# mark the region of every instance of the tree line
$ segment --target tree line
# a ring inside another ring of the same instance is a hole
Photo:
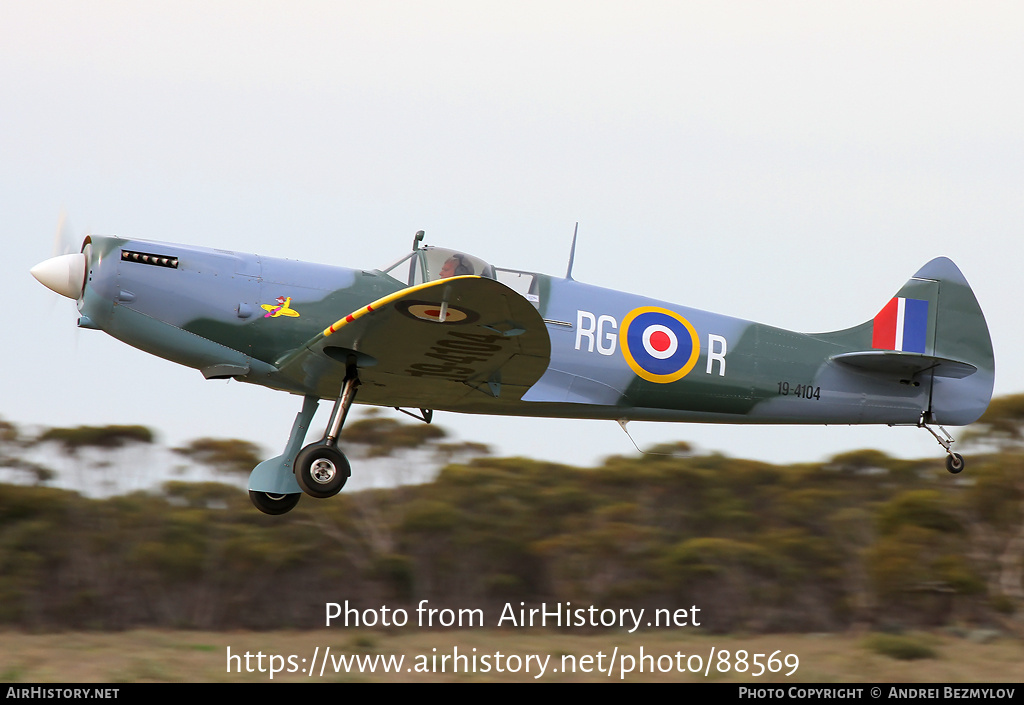
[[[838,631],[860,626],[887,629],[948,625],[1018,628],[1024,596],[1024,395],[999,399],[970,433],[978,447],[965,474],[949,476],[938,459],[902,460],[871,449],[844,453],[823,462],[786,466],[693,451],[685,442],[657,449],[664,455],[615,456],[594,467],[574,467],[521,458],[494,458],[476,444],[447,444],[443,429],[373,415],[345,429],[350,443],[363,443],[365,455],[405,462],[409,451],[428,451],[449,462],[430,483],[342,494],[329,500],[304,499],[292,513],[272,518],[255,511],[238,487],[215,483],[168,482],[159,490],[93,500],[46,485],[53,479],[40,472],[32,485],[0,484],[0,624],[27,629],[123,629],[146,626],[203,629],[305,628],[323,626],[325,602],[412,608],[426,598],[433,607],[478,608],[497,615],[506,603],[566,602],[609,608],[681,609],[697,605],[709,631]],[[0,465],[31,470],[24,450],[47,442],[71,458],[87,447],[95,455],[154,440],[154,433],[141,427],[50,429],[29,439],[11,422],[0,422]],[[247,472],[259,450],[243,441],[201,439],[178,451],[192,460]]]

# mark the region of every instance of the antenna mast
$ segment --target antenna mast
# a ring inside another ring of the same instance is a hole
[[[567,270],[565,278],[568,280],[573,281],[571,274],[573,266],[576,246],[576,242],[578,230],[578,222],[577,220],[575,227]]]

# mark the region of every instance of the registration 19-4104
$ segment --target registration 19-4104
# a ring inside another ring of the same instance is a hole
[[[792,384],[786,381],[778,381],[778,394],[781,396],[793,396],[804,399],[820,400],[821,394],[821,387],[804,384]]]

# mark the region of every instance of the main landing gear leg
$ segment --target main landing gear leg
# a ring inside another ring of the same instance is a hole
[[[255,507],[266,514],[277,515],[283,514],[295,507],[301,497],[302,493],[295,480],[293,469],[293,462],[305,438],[307,430],[317,409],[319,397],[307,394],[304,398],[301,412],[295,418],[285,450],[281,455],[261,462],[250,474],[249,485],[250,498]]]
[[[349,367],[340,395],[336,402],[324,437],[321,441],[308,445],[299,452],[294,463],[295,479],[301,489],[308,495],[318,498],[326,498],[336,495],[344,486],[351,473],[350,465],[346,457],[337,447],[337,440],[356,394],[359,381],[355,365]]]
[[[923,428],[933,435],[938,442],[947,451],[946,464],[947,470],[952,474],[958,474],[965,468],[965,462],[963,456],[952,451],[951,447],[955,440],[941,425],[936,425],[943,435],[941,437],[926,421],[926,414],[923,413],[918,423],[919,427]]]

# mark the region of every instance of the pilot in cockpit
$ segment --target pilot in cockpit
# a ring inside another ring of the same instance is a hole
[[[438,278],[447,278],[455,276],[469,275],[473,273],[472,265],[466,259],[465,255],[459,253],[455,253],[448,258],[444,263],[439,273]]]

